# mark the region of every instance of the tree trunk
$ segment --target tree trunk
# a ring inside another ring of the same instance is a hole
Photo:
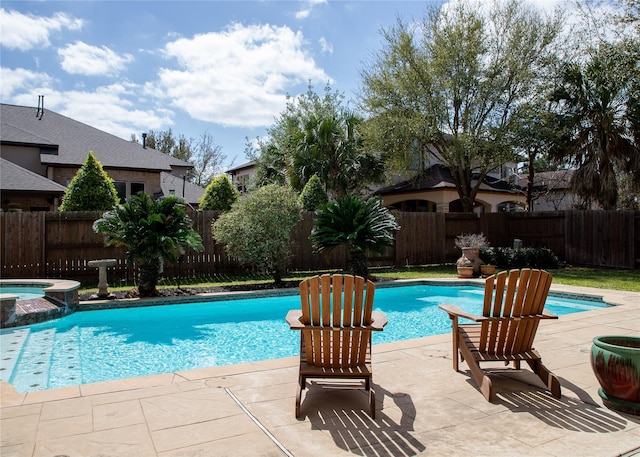
[[[139,281],[138,290],[140,297],[158,296],[157,285],[160,268],[160,256],[152,260],[148,260],[140,264],[139,269]]]
[[[360,250],[350,249],[350,256],[351,270],[354,275],[361,276],[366,279],[368,278],[368,260],[365,252]]]

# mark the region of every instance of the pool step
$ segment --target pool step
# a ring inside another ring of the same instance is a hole
[[[23,328],[21,329],[14,329],[3,331],[0,335],[0,345],[3,349],[0,359],[0,380],[9,383],[11,375],[17,363],[29,332],[29,328]]]
[[[35,390],[46,389],[48,386],[48,377],[51,361],[52,349],[54,346],[53,341],[55,337],[55,329],[46,329],[46,330],[34,332],[29,332],[24,342],[24,349],[20,360],[12,379],[12,384],[18,386],[28,386],[30,390]]]

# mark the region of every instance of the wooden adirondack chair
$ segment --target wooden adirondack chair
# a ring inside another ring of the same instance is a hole
[[[558,319],[556,316],[544,310],[546,300],[553,277],[547,271],[524,269],[507,272],[503,271],[486,279],[483,311],[481,317],[463,311],[455,305],[443,304],[438,306],[448,313],[452,321],[453,345],[453,369],[458,371],[458,351],[462,360],[467,362],[473,377],[488,402],[495,398],[490,377],[479,367],[481,362],[495,361],[514,362],[515,368],[520,370],[520,363],[525,360],[555,397],[560,398],[561,390],[558,378],[543,365],[540,354],[532,347],[540,319]],[[459,324],[458,318],[470,319],[477,324]]]
[[[348,275],[323,275],[309,278],[300,282],[301,309],[289,311],[285,319],[292,330],[301,330],[299,380],[297,393],[295,415],[299,417],[302,390],[306,389],[306,380],[310,378],[326,379],[330,378],[363,379],[365,390],[369,392],[369,410],[371,417],[375,419],[375,393],[372,387],[371,342],[373,331],[382,331],[387,322],[384,312],[373,312],[375,285],[361,277]]]

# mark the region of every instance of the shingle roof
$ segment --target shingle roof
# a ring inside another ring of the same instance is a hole
[[[62,115],[46,109],[42,118],[36,117],[36,108],[4,104],[0,104],[1,138],[2,143],[15,144],[25,144],[37,146],[58,146],[58,154],[41,154],[42,164],[82,166],[90,149],[105,168],[131,169],[155,171],[172,171],[172,166],[181,167],[191,167],[191,164],[150,148],[143,148],[141,144],[128,141]]]
[[[21,167],[5,159],[0,158],[0,189],[4,191],[29,191],[52,192],[57,192],[62,193],[66,191],[65,187],[40,175]]]
[[[256,161],[249,161],[238,166],[231,168],[226,171],[226,173],[230,173],[241,170],[255,167],[257,163]]]
[[[439,164],[436,164],[429,168],[422,178],[404,181],[391,186],[382,188],[375,192],[378,195],[386,195],[397,194],[444,188],[455,188],[455,184],[449,168]],[[479,189],[483,190],[503,192],[512,191],[519,186],[514,186],[502,180],[490,176],[486,176]]]
[[[183,181],[183,178],[169,173],[161,172],[161,187],[164,196],[169,196],[172,189],[174,192],[175,196],[184,198],[187,203],[194,205],[199,203],[199,199],[204,194],[205,189],[188,181]],[[184,197],[183,194],[183,184],[184,186]]]

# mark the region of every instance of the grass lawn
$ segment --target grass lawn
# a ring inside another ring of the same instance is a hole
[[[640,270],[628,270],[601,268],[573,267],[567,267],[560,269],[548,270],[554,277],[553,284],[560,284],[627,291],[640,292]],[[412,266],[397,268],[373,268],[369,271],[376,277],[392,279],[450,278],[457,276],[455,265],[451,264],[446,265],[434,265]],[[251,275],[235,276],[217,275],[212,277],[194,278],[182,278],[180,287],[206,287],[240,285],[257,285],[269,283],[273,281],[269,275]],[[331,273],[329,270],[320,272],[291,272],[282,279],[288,281],[296,281],[315,274]],[[177,288],[177,280],[163,279],[158,284],[158,288]],[[109,284],[110,291],[127,290],[135,287],[131,284]],[[84,284],[79,292],[96,292],[97,286],[93,284]]]

